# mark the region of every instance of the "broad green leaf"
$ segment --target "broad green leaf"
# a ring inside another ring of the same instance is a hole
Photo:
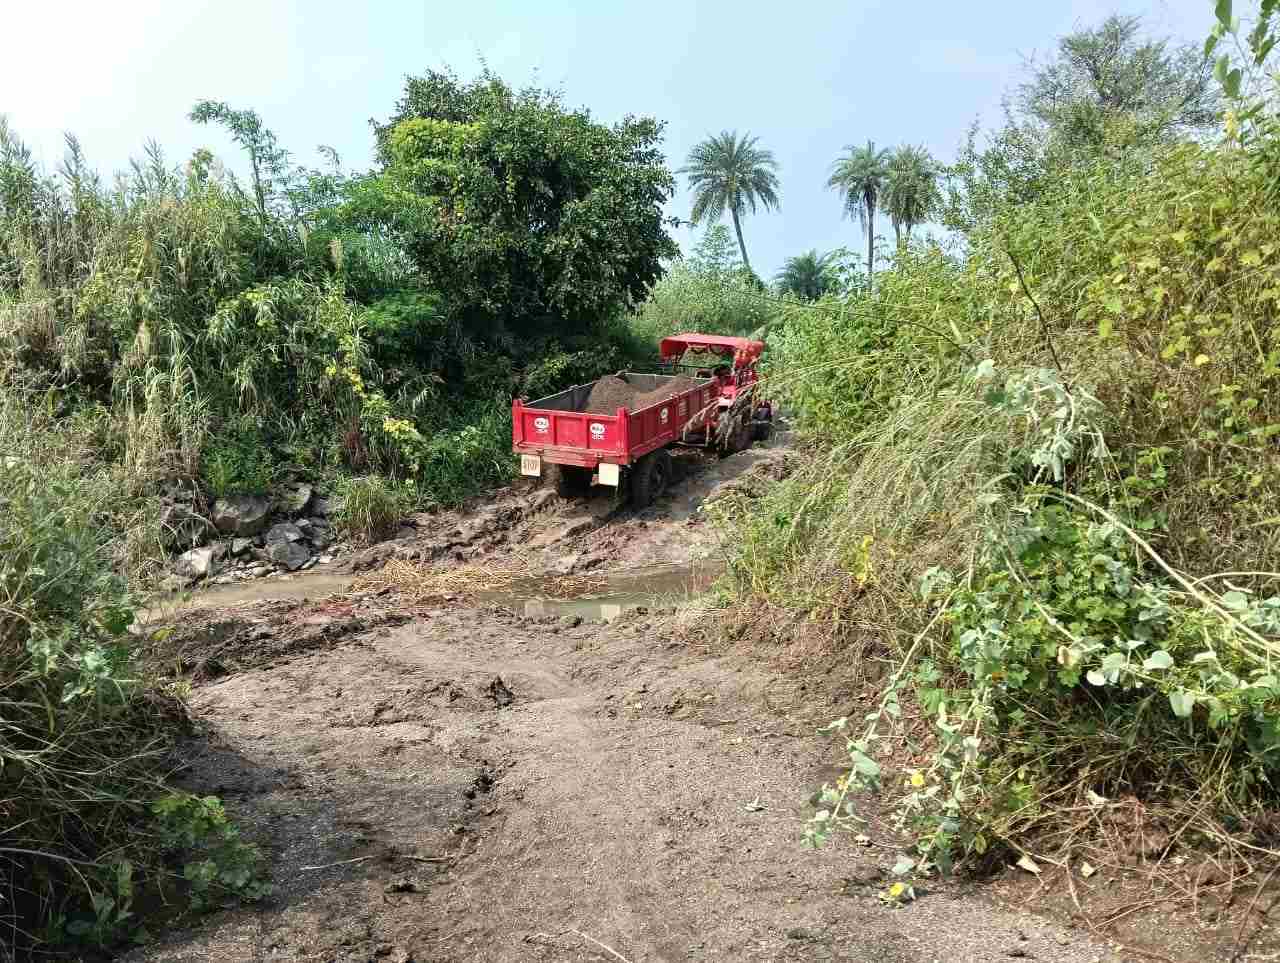
[[[1215,11],[1215,16],[1218,22],[1225,29],[1229,30],[1232,23],[1232,0],[1216,0]]]
[[[879,776],[881,771],[879,765],[874,760],[862,753],[855,750],[851,752],[851,756],[855,770],[859,773],[867,777],[874,778]]]
[[[1229,97],[1235,99],[1240,97],[1242,86],[1242,74],[1241,69],[1237,68],[1230,71],[1227,75],[1223,85],[1226,92]]]
[[[1244,593],[1237,591],[1230,591],[1221,596],[1220,600],[1223,606],[1234,612],[1242,612],[1248,608],[1248,598]]]
[[[1144,671],[1170,669],[1174,663],[1172,656],[1166,650],[1158,650],[1150,655],[1144,662]]]

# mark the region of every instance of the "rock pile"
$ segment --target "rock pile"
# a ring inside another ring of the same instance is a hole
[[[212,506],[210,522],[195,510],[194,488],[189,499],[167,491],[162,511],[167,543],[174,549],[191,546],[174,561],[168,588],[183,588],[200,581],[222,584],[262,577],[277,572],[295,572],[334,559],[337,537],[329,517],[335,507],[330,499],[316,496],[312,486],[297,482],[273,499],[259,495],[235,495],[217,499]]]

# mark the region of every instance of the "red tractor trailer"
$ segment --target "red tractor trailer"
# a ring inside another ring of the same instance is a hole
[[[754,439],[768,437],[773,417],[772,404],[757,397],[758,363],[764,348],[763,341],[690,333],[661,339],[662,374],[622,372],[527,403],[517,398],[513,403],[513,451],[520,456],[522,475],[551,479],[563,496],[584,494],[594,485],[612,486],[641,509],[663,493],[671,476],[671,447],[677,445],[715,449],[725,456],[747,449]]]

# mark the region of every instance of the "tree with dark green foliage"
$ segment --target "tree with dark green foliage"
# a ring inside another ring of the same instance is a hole
[[[817,301],[833,287],[834,281],[832,273],[833,256],[829,254],[821,255],[815,250],[811,250],[785,260],[783,269],[774,277],[778,293],[791,295],[802,300]]]
[[[447,310],[474,328],[519,333],[532,327],[582,333],[644,298],[661,275],[663,261],[679,251],[667,232],[662,207],[675,188],[661,151],[663,125],[651,118],[629,117],[614,125],[599,124],[584,110],[568,110],[556,94],[531,88],[516,91],[488,72],[473,82],[462,82],[450,73],[434,72],[410,79],[391,119],[375,126],[381,170],[351,182],[337,222],[360,233],[390,236],[412,261],[422,283],[442,293]]]
[[[938,178],[938,166],[925,147],[906,145],[893,149],[888,161],[884,195],[884,206],[894,228],[897,243],[900,249],[905,239],[909,240],[912,230],[929,219],[933,214],[939,201]]]
[[[827,186],[841,194],[846,215],[858,219],[866,235],[867,243],[867,266],[868,278],[874,274],[874,238],[877,207],[888,182],[890,151],[878,148],[869,140],[864,147],[846,146],[846,155],[834,162]]]
[[[724,131],[699,143],[690,151],[686,163],[677,173],[688,176],[693,198],[691,221],[696,226],[705,220],[718,221],[727,210],[731,217],[744,266],[750,268],[741,227],[741,218],[747,212],[755,213],[759,206],[767,210],[779,207],[779,185],[776,173],[778,165],[771,151],[758,146],[758,139],[748,133],[740,136],[736,131]]]

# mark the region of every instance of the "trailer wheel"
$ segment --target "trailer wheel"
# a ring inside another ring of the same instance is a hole
[[[546,466],[545,475],[548,484],[552,486],[561,497],[572,498],[586,495],[590,487],[591,474],[588,469],[569,465],[551,464]]]
[[[634,468],[631,480],[631,499],[633,507],[638,510],[646,508],[663,494],[671,477],[672,469],[672,460],[669,452],[665,449],[660,449],[643,457]]]

